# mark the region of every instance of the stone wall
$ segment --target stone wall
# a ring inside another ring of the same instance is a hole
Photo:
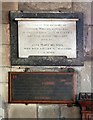
[[[93,92],[93,89],[91,85],[92,75],[91,76],[92,65],[91,58],[93,58],[93,47],[90,46],[93,44],[92,37],[93,25],[92,16],[92,3],[88,2],[71,2],[51,3],[53,2],[47,3],[36,3],[16,2],[2,2],[2,41],[0,41],[0,54],[2,61],[0,64],[0,74],[1,72],[0,79],[0,100],[2,103],[0,102],[0,118],[2,118],[2,116],[10,118],[64,118],[80,118],[81,116],[79,107],[75,106],[71,107],[67,107],[67,105],[62,105],[56,104],[54,105],[50,104],[46,105],[42,104],[32,104],[28,105],[18,104],[8,104],[8,72],[11,71],[17,71],[15,72],[24,71],[26,67],[27,66],[17,66],[15,67],[10,65],[10,35],[9,16],[9,11],[14,10],[18,10],[36,12],[61,12],[83,12],[84,14],[84,61],[85,59],[84,65],[83,67],[77,66],[79,67],[73,67],[77,72],[78,73],[77,80],[77,96],[79,92],[91,92],[91,89]],[[60,70],[61,67],[62,69],[62,66],[57,67],[53,66],[55,67],[29,67],[31,71],[51,71]]]

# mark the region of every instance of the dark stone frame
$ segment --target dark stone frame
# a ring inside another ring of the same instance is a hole
[[[10,14],[10,37],[11,41],[10,39],[11,48],[10,53],[11,51],[11,65],[14,66],[83,66],[84,64],[83,46],[83,13],[33,13],[29,11],[30,12],[26,11],[11,11]],[[79,21],[77,21],[76,28],[76,40],[77,46],[76,44],[77,48],[77,58],[67,58],[64,56],[31,56],[27,58],[18,58],[18,25],[16,20],[15,22],[15,18],[48,18],[46,19],[51,18],[56,18],[54,19],[61,18],[75,19],[74,18],[79,19]]]

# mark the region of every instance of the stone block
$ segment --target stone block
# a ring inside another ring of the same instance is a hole
[[[2,23],[9,23],[9,11],[16,10],[18,10],[18,2],[2,2]]]
[[[2,45],[0,45],[0,66],[2,66]]]
[[[5,24],[9,23],[9,11],[2,11],[2,23]]]
[[[9,24],[2,24],[2,43],[0,44],[8,45],[6,44],[10,44],[10,32],[9,28],[10,30]]]
[[[73,12],[80,12],[84,13],[84,24],[90,25],[91,23],[91,14],[92,16],[91,11],[91,2],[73,2]]]
[[[8,45],[0,45],[0,53],[1,59],[0,66],[10,66],[10,46]]]
[[[0,46],[2,43],[2,24],[0,24]]]
[[[92,35],[93,31],[93,25],[91,28],[91,48],[93,51],[93,33]],[[93,52],[92,55],[93,57]]]
[[[91,59],[93,62],[93,26],[91,26]]]
[[[65,9],[70,9],[72,7],[72,3],[70,2],[21,2],[23,3],[20,2],[18,6],[19,10],[21,10],[25,11],[23,10],[28,11],[26,10],[33,11],[59,11]]]
[[[4,109],[0,108],[0,118],[3,118],[4,116]]]
[[[91,16],[92,26],[93,24],[93,2],[92,0],[91,7],[91,15],[92,17]]]
[[[6,102],[8,102],[8,83],[0,83],[0,88],[1,86],[0,91],[1,89],[0,93],[2,102],[2,104]]]
[[[61,118],[65,118],[63,119],[67,118],[70,119],[71,118],[75,118],[73,119],[77,118],[81,118],[80,113],[80,108],[78,107],[67,107],[66,105],[62,105],[61,108]]]
[[[2,91],[0,91],[0,108],[2,108],[2,95],[1,97]],[[1,88],[1,84],[0,86]]]
[[[12,103],[10,106],[9,104],[8,111],[8,118],[37,118],[37,105],[35,104],[26,105],[22,104],[15,104],[13,105]]]
[[[92,68],[91,63],[91,61],[86,61],[84,65],[84,68],[83,66],[80,72],[82,73],[80,73],[81,75],[81,88],[80,92],[91,92],[91,82],[92,78],[91,80],[92,69],[90,68]]]
[[[2,120],[2,117],[0,117],[0,120]]]
[[[8,81],[8,72],[12,71],[11,70],[11,68],[5,67],[0,67],[0,74],[1,72],[0,79],[0,83],[7,83]]]
[[[92,48],[93,43],[92,36],[92,32],[93,26],[86,26],[88,25],[84,26],[84,49],[85,55],[84,53],[85,59],[86,60],[91,60],[91,57],[93,57],[93,51],[92,53],[93,49],[93,46]]]
[[[2,100],[2,83],[0,83],[0,106],[1,108]]]
[[[43,105],[38,105],[38,118],[59,118],[59,106],[58,105],[54,105],[50,104],[52,105],[47,104],[49,105],[45,105],[41,104]]]

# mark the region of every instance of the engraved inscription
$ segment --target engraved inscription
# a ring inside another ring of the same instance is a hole
[[[18,37],[19,53],[19,57],[22,58],[26,58],[30,56],[67,56],[67,58],[76,58],[76,21],[57,21],[50,20],[44,21],[38,21],[38,19],[35,21],[18,21]]]

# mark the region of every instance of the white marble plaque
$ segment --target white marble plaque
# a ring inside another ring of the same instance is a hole
[[[76,58],[76,21],[72,20],[61,20],[56,19],[56,20],[51,19],[45,20],[41,19],[37,20],[39,19],[34,20],[33,19],[29,21],[25,20],[26,21],[18,21],[18,39],[19,53],[19,57],[22,58],[26,58],[30,56],[67,56],[67,58]]]

